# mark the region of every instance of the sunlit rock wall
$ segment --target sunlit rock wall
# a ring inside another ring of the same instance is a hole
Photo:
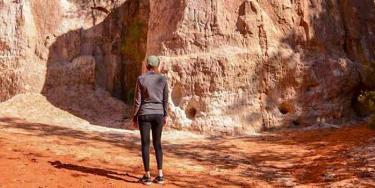
[[[311,0],[282,0],[278,1],[260,0],[166,0],[162,1],[148,0],[107,1],[63,0],[0,0],[0,102],[20,93],[29,92],[42,92],[53,104],[87,119],[99,111],[101,96],[113,96],[131,104],[135,79],[144,69],[142,63],[147,55],[160,55],[162,60],[161,72],[168,77],[170,89],[170,122],[173,128],[200,131],[210,133],[250,133],[266,129],[283,126],[299,127],[321,123],[339,124],[357,117],[352,107],[361,88],[374,88],[373,72],[375,52],[374,0],[357,1]],[[107,112],[123,110],[123,104],[111,101]],[[92,100],[79,100],[80,96],[85,99],[86,93]],[[124,119],[130,114],[125,111]],[[101,94],[95,94],[99,89]]]
[[[192,129],[207,132],[228,132],[243,133],[281,126],[304,126],[319,123],[340,123],[355,116],[352,107],[353,99],[364,74],[361,68],[365,60],[367,64],[374,63],[374,1],[343,2],[319,0],[279,1],[257,0],[211,0],[199,1],[187,0],[160,3],[152,0],[149,26],[148,45],[148,54],[162,54],[164,63],[162,70],[170,79],[171,99],[171,110],[174,126],[184,129]]]

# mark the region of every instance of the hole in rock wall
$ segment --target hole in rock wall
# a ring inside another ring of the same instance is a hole
[[[296,127],[301,125],[301,120],[300,119],[296,119],[292,121],[292,125],[295,126],[296,126]]]
[[[196,116],[198,111],[197,110],[196,108],[192,107],[191,107],[187,109],[186,114],[189,119],[195,119]]]
[[[280,113],[285,114],[287,114],[293,111],[293,106],[290,104],[286,102],[284,102],[280,104],[278,108],[280,112]]]

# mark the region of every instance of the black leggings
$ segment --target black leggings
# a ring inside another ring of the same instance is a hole
[[[149,171],[149,158],[150,136],[150,128],[152,131],[152,135],[153,145],[155,150],[158,169],[162,169],[163,154],[162,152],[161,139],[163,124],[163,115],[151,114],[153,115],[141,115],[138,117],[140,133],[141,135],[142,157],[145,171]]]

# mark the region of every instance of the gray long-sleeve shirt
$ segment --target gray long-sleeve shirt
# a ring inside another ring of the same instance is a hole
[[[141,115],[154,114],[159,114],[167,116],[168,100],[168,88],[167,79],[163,75],[150,71],[138,77],[136,85],[134,100],[134,112],[133,116]]]

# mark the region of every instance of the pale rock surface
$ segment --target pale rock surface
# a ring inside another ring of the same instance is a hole
[[[0,5],[0,61],[1,73],[0,101],[3,101],[18,93],[31,92],[41,92],[48,77],[47,73],[48,65],[63,61],[71,61],[75,58],[81,55],[80,49],[74,48],[80,43],[81,35],[79,31],[90,28],[103,21],[107,14],[100,11],[95,11],[91,9],[92,5],[86,1],[82,0],[19,0],[15,1],[11,0],[1,0]],[[103,1],[97,2],[95,6],[102,7],[110,10],[119,6],[125,0],[117,0],[112,2]],[[68,33],[74,33],[76,37],[69,35],[70,39],[63,44],[61,44],[60,36],[64,36]]]
[[[97,46],[87,45],[96,40],[101,40],[102,36],[96,31],[105,29],[101,27],[96,30],[95,26],[102,22],[109,15],[104,12],[91,9],[95,5],[82,0],[16,0],[5,0],[0,2],[0,73],[0,101],[6,100],[17,94],[30,92],[37,93],[43,93],[48,101],[57,107],[66,110],[79,117],[84,118],[93,124],[117,127],[121,126],[127,110],[124,104],[110,95],[105,88],[105,85],[97,85],[96,76],[97,68],[101,66],[97,56],[92,56],[91,50]],[[95,6],[110,10],[116,8],[125,1],[117,0],[112,2],[108,1],[96,2]],[[116,63],[116,61],[109,60],[110,63]],[[32,110],[32,105],[27,109]]]

